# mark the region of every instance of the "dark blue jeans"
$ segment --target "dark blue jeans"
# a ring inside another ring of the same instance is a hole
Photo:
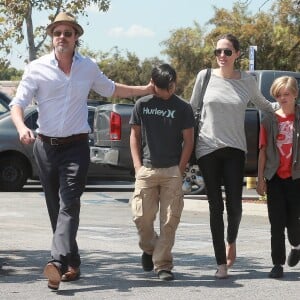
[[[298,246],[300,243],[300,179],[292,180],[292,178],[283,179],[276,175],[271,180],[267,181],[267,199],[269,219],[271,226],[271,255],[273,264],[285,264],[286,259],[285,236],[285,228],[287,228],[287,235],[289,243],[293,246]]]
[[[45,195],[47,207],[53,232],[53,237],[51,251],[52,260],[65,272],[68,266],[79,267],[81,262],[76,239],[77,232],[79,224],[80,204],[80,198],[84,190],[90,158],[88,140],[78,141],[63,145],[53,146],[46,143],[37,138],[34,147],[34,153],[38,168],[41,182]]]
[[[198,161],[199,167],[203,176],[205,184],[209,203],[210,217],[210,225],[212,236],[214,249],[216,260],[218,265],[227,263],[226,254],[226,250],[224,238],[224,222],[223,218],[224,208],[224,203],[221,188],[223,184],[225,188],[227,219],[227,242],[231,244],[236,241],[237,236],[242,214],[242,194],[244,173],[245,161],[245,152],[234,148],[226,147],[215,151],[202,157]]]

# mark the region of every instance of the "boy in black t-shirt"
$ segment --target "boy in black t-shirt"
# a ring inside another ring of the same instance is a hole
[[[171,252],[175,239],[175,233],[178,226],[183,208],[182,176],[193,148],[194,119],[192,109],[188,103],[174,94],[176,87],[176,72],[170,65],[164,64],[152,69],[152,81],[154,85],[155,95],[151,95],[140,98],[136,103],[130,121],[131,126],[130,145],[136,176],[135,189],[132,202],[132,208],[133,218],[139,233],[139,246],[143,250],[142,259],[142,266],[145,271],[155,270],[161,280],[173,280],[174,276],[171,271],[173,267],[173,260]],[[154,223],[158,210],[160,218],[160,235],[157,234],[154,228]]]

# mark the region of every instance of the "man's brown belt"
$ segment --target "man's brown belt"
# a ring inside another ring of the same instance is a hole
[[[44,142],[45,142],[53,146],[62,145],[70,143],[76,141],[85,140],[88,138],[88,134],[86,133],[80,133],[82,134],[77,134],[66,137],[51,137],[40,134],[38,134],[38,138]]]

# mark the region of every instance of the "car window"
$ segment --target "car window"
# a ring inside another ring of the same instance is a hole
[[[35,110],[33,111],[27,115],[26,116],[24,121],[26,126],[32,130],[34,131],[38,128],[37,121],[38,117],[38,113],[37,110]]]
[[[2,92],[0,92],[0,101],[8,106],[11,100],[9,96]]]
[[[9,111],[9,107],[8,109],[7,105],[3,104],[1,98],[0,101],[0,114],[3,114]]]
[[[0,114],[3,114],[9,111],[10,110],[9,108],[9,104],[10,100],[4,93],[0,92]]]

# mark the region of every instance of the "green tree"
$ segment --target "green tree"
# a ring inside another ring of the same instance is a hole
[[[251,2],[245,0],[234,3],[232,9],[228,9],[213,7],[214,11],[214,16],[208,21],[209,29],[208,33],[195,22],[193,27],[181,28],[171,31],[171,37],[161,43],[165,48],[162,52],[167,55],[170,62],[177,69],[179,80],[177,93],[189,100],[191,93],[195,78],[199,70],[210,66],[215,67],[216,61],[213,55],[213,51],[218,36],[227,33],[231,33],[237,36],[240,42],[241,51],[242,55],[236,63],[236,67],[245,70],[249,69],[249,45],[258,45],[257,60],[257,69],[269,69],[288,70],[295,71],[300,70],[300,49],[299,45],[300,41],[300,11],[299,0],[277,0],[268,12],[259,11],[253,15],[248,11],[248,4]]]
[[[124,56],[118,47],[114,47],[114,48],[107,52],[94,52],[87,49],[81,49],[81,53],[86,54],[98,61],[99,67],[104,74],[116,82],[122,83],[130,85],[144,85],[148,83],[151,77],[151,72],[153,67],[163,62],[156,57],[146,59],[142,61],[137,57],[135,53],[126,51]],[[128,102],[132,102],[132,99],[125,99],[121,100],[117,99],[108,99],[109,101],[114,102],[121,102],[125,103]],[[102,99],[99,95],[92,91],[91,90],[89,98],[94,99]]]
[[[299,55],[300,47],[299,43],[300,21],[300,9],[295,9],[297,4],[295,0],[277,0],[268,12],[264,12],[260,11],[253,16],[247,11],[247,6],[238,2],[235,3],[232,10],[220,9],[214,7],[215,13],[214,17],[208,23],[214,27],[206,37],[206,44],[216,40],[217,36],[228,32],[232,33],[238,37],[240,41],[242,54],[241,60],[238,62],[238,66],[247,70],[249,63],[248,57],[249,45],[258,45],[257,60],[257,69],[299,70]]]
[[[178,77],[177,89],[177,93],[185,98],[187,97],[193,85],[195,74],[202,68],[209,66],[211,65],[204,43],[204,31],[198,23],[194,21],[194,27],[181,28],[171,31],[171,35],[169,39],[161,42],[161,45],[166,46],[162,53],[167,55],[172,66],[176,69]]]
[[[23,72],[23,71],[15,69],[16,68],[10,68],[6,63],[0,62],[0,81],[18,81],[21,79]]]
[[[28,47],[28,61],[31,61],[37,58],[38,54],[46,40],[45,28],[47,24],[44,26],[39,26],[34,28],[32,15],[34,11],[40,12],[45,10],[49,11],[49,15],[48,24],[53,20],[60,11],[68,11],[74,14],[75,16],[80,15],[87,15],[85,8],[93,4],[98,6],[99,11],[108,11],[111,0],[42,0],[6,0],[0,2],[0,49],[5,53],[4,57],[9,54],[14,43],[19,44],[23,43],[26,35]]]
[[[274,15],[273,20],[274,26],[272,43],[273,49],[269,56],[274,62],[274,67],[281,69],[300,70],[300,1],[281,0],[277,2],[273,5],[272,10],[274,10]]]

